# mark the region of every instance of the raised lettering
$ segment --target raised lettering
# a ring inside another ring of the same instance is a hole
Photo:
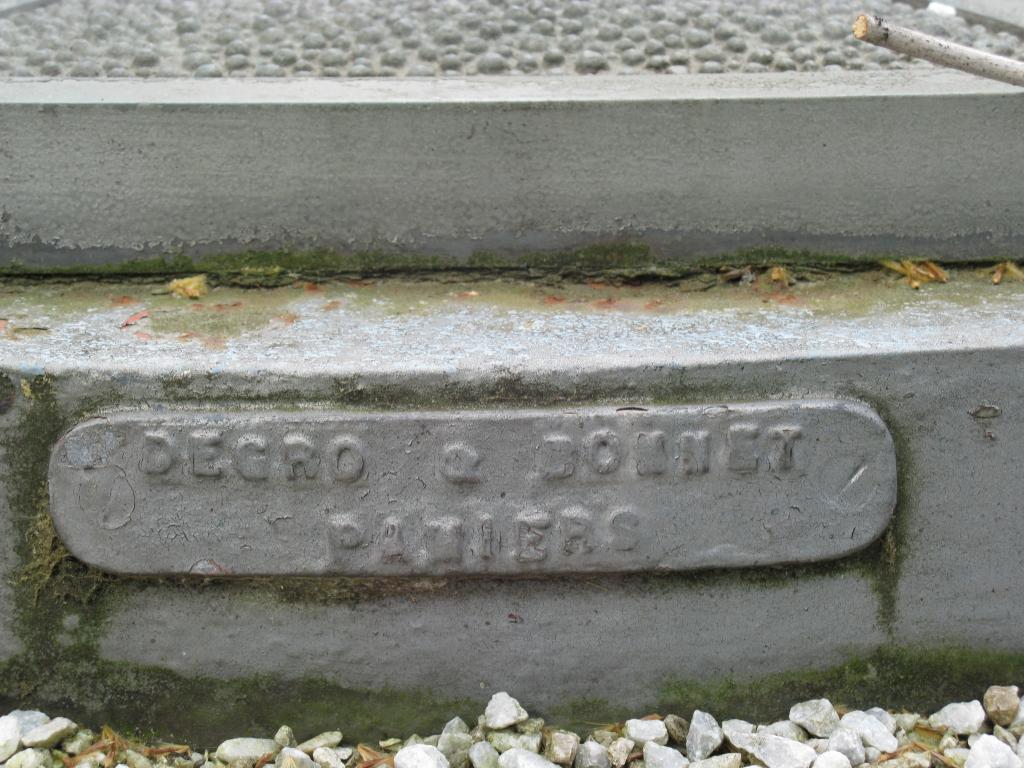
[[[462,523],[457,517],[447,516],[442,518],[428,521],[425,526],[424,543],[428,560],[433,563],[457,563],[462,561]]]
[[[190,438],[192,453],[193,472],[196,476],[207,477],[220,477],[222,473],[221,459],[222,455],[222,433],[218,430],[196,430],[191,433]]]
[[[142,453],[139,466],[141,471],[146,474],[166,474],[174,464],[175,458],[174,443],[166,430],[152,430],[144,432],[143,436]]]
[[[565,555],[573,555],[579,553],[590,553],[593,549],[591,540],[593,525],[591,513],[583,508],[570,508],[559,513],[558,522],[558,527],[560,531],[562,546],[562,550]]]
[[[537,466],[540,476],[546,479],[561,479],[569,477],[573,474],[575,465],[575,449],[570,438],[564,435],[553,434],[545,436],[540,445],[537,457]]]
[[[609,516],[609,526],[611,534],[611,548],[618,551],[630,551],[635,549],[640,540],[640,518],[633,512],[627,509],[612,511]]]
[[[334,438],[331,442],[329,453],[334,478],[343,482],[350,483],[355,481],[362,477],[365,466],[364,450],[362,444],[354,437],[342,435]]]
[[[545,544],[545,535],[552,522],[551,515],[545,512],[523,513],[516,518],[516,537],[518,546],[514,557],[521,562],[538,562],[544,560],[547,556],[547,550]]]
[[[663,474],[667,468],[667,457],[665,445],[665,434],[661,431],[653,431],[649,432],[641,432],[637,435],[636,456],[636,473],[641,476]]]
[[[441,464],[441,473],[444,478],[453,483],[476,483],[480,482],[479,466],[482,460],[478,452],[470,445],[463,443],[451,443],[444,448]]]
[[[802,435],[802,430],[798,425],[773,427],[769,432],[769,436],[773,449],[768,458],[768,463],[770,468],[777,471],[785,471],[791,469],[794,463],[794,444]]]
[[[234,458],[235,469],[245,480],[263,480],[269,477],[268,459],[266,455],[267,445],[265,438],[258,435],[251,434],[241,436],[236,443]]]
[[[389,516],[384,520],[380,548],[382,561],[386,563],[396,563],[404,560],[405,546],[402,520],[396,516]]]
[[[682,433],[679,438],[679,455],[680,467],[684,475],[697,475],[707,473],[709,468],[709,433],[704,430]]]
[[[598,474],[608,474],[615,471],[619,466],[621,461],[620,442],[618,435],[610,429],[602,429],[591,433],[587,439],[587,457],[590,468]]]
[[[477,525],[477,529],[479,533],[479,543],[473,550],[473,554],[478,558],[485,561],[489,560],[493,557],[496,543],[495,539],[494,520],[489,516],[484,516],[479,521]]]
[[[744,424],[734,424],[729,427],[727,435],[727,468],[735,472],[742,473],[756,472],[759,462],[758,449],[758,439],[760,435],[760,428],[755,424],[742,423]]]
[[[284,459],[286,470],[286,476],[289,480],[314,479],[318,475],[320,466],[320,458],[317,450],[313,443],[306,435],[299,433],[292,433],[284,436],[283,443],[285,454]]]
[[[337,513],[329,516],[329,534],[332,544],[343,549],[355,549],[363,546],[366,541],[366,532],[363,522],[359,516],[349,513]]]

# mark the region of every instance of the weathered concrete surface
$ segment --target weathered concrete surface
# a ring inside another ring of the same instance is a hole
[[[17,300],[6,314],[35,316],[50,330],[0,338],[5,370],[15,378],[20,420],[4,429],[39,458],[30,478],[44,479],[50,448],[63,430],[108,408],[306,408],[403,409],[622,406],[833,397],[867,402],[881,414],[895,439],[900,475],[895,523],[882,543],[858,556],[799,570],[761,570],[623,577],[595,574],[546,580],[500,579],[388,582],[356,599],[326,579],[293,584],[194,580],[186,584],[115,579],[98,583],[98,608],[77,608],[82,633],[96,642],[68,657],[79,671],[83,660],[152,665],[181,674],[233,678],[265,673],[293,680],[314,675],[357,690],[416,687],[437,696],[478,696],[481,688],[528,687],[538,708],[592,695],[639,707],[655,701],[666,680],[754,679],[770,671],[824,666],[889,643],[925,649],[948,643],[1020,652],[1024,581],[1019,446],[1024,438],[1024,305],[1019,285],[991,286],[973,302],[951,285],[925,287],[903,306],[867,305],[860,316],[767,302],[756,311],[693,310],[709,328],[719,322],[730,353],[683,333],[686,311],[663,317],[656,307],[633,314],[452,305],[440,310],[442,326],[461,318],[461,344],[450,361],[420,338],[423,315],[354,313],[337,320],[317,309],[323,335],[314,338],[294,316],[267,336],[252,332],[207,349],[177,339],[177,354],[149,355],[130,327],[116,338],[98,329],[117,325],[106,311],[40,316]],[[87,706],[101,712],[115,688],[89,685]],[[346,334],[377,322],[382,331],[378,345]],[[582,339],[600,336],[605,363],[587,353]],[[480,353],[487,346],[520,351],[512,361]],[[49,663],[72,651],[31,647]],[[41,643],[63,619],[47,613]],[[563,335],[535,332],[537,327],[564,322]],[[174,697],[174,686],[161,682],[151,695]],[[309,348],[333,347],[333,351],[301,362]],[[585,349],[578,360],[568,351],[574,343]],[[405,356],[407,365],[384,365]],[[94,329],[95,344],[82,344]]]
[[[21,644],[16,636],[14,622],[15,618],[14,595],[10,582],[13,578],[18,561],[15,550],[14,528],[9,506],[5,495],[0,490],[0,663],[21,650]]]
[[[359,689],[397,688],[434,691],[445,696],[476,697],[497,685],[531,692],[531,700],[539,707],[553,707],[576,698],[614,696],[623,702],[648,703],[669,678],[716,680],[747,669],[762,674],[798,668],[812,658],[823,666],[840,662],[850,653],[864,653],[886,640],[875,622],[875,601],[867,579],[843,574],[753,589],[745,585],[648,586],[599,582],[547,581],[467,583],[413,599],[394,598],[352,605],[302,607],[217,597],[199,602],[157,588],[143,591],[118,608],[111,622],[122,629],[103,638],[100,653],[106,658],[160,665],[187,674],[202,673],[216,677],[245,676],[257,669],[289,677],[313,675]],[[859,628],[841,640],[810,631],[817,624]],[[181,638],[197,625],[204,627],[204,642],[183,644]]]
[[[229,411],[110,412],[75,427],[53,448],[49,476],[51,516],[64,544],[82,561],[113,573],[144,575],[260,576],[321,575],[375,576],[662,572],[820,562],[850,555],[875,541],[889,525],[896,498],[896,459],[891,436],[877,414],[862,403],[833,400],[795,401],[649,408],[347,413],[342,411],[240,413]]]
[[[35,265],[100,263],[154,255],[219,253],[277,247],[441,256],[432,263],[465,264],[475,252],[487,252],[515,263],[539,252],[621,241],[650,245],[656,256],[681,262],[763,245],[857,254],[922,253],[954,259],[999,257],[1024,245],[1024,153],[1017,151],[1024,112],[1024,92],[964,76],[929,71],[644,78],[311,81],[299,83],[233,82],[9,82],[0,87],[0,201],[0,259]]]

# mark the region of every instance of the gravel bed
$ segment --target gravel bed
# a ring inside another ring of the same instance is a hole
[[[418,0],[125,0],[54,0],[17,3],[5,12],[0,6],[0,77],[322,77],[540,75],[652,72],[697,73],[892,69],[926,65],[853,40],[850,26],[860,12],[870,12],[947,39],[1013,57],[1024,57],[1020,36],[892,0],[522,0],[445,0],[441,3]]]
[[[553,727],[530,715],[520,702],[503,691],[494,695],[472,729],[461,717],[452,718],[437,735],[386,739],[376,744],[346,744],[342,730],[327,731],[300,742],[286,724],[272,737],[229,738],[211,752],[200,753],[185,745],[137,743],[106,728],[97,733],[61,716],[52,719],[39,711],[17,710],[0,718],[0,758],[3,768],[262,768],[273,764],[274,768],[627,768],[740,768],[747,765],[773,768],[847,768],[864,765],[883,765],[887,768],[1024,768],[1024,711],[1017,686],[991,686],[980,700],[951,703],[929,715],[880,709],[850,710],[820,698],[793,704],[787,720],[759,725],[736,719],[719,719],[699,709],[684,717],[676,714],[650,715],[602,726],[585,735]]]

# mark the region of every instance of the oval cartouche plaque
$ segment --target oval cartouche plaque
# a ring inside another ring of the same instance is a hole
[[[249,412],[163,411],[117,412],[75,426],[53,448],[49,473],[51,510],[58,533],[75,557],[104,570],[123,574],[280,575],[346,575],[590,573],[741,567],[828,560],[850,554],[875,540],[889,524],[896,498],[896,459],[891,435],[877,414],[861,403],[830,399],[712,406],[432,412]]]

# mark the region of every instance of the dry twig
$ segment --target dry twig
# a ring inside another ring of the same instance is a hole
[[[979,76],[1019,86],[1024,86],[1024,63],[938,38],[904,27],[890,23],[877,16],[860,15],[853,26],[853,33],[855,38],[893,51],[897,53],[929,61],[934,64],[955,69]]]

